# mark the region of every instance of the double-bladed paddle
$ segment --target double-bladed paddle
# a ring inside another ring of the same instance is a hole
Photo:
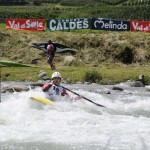
[[[97,103],[96,103],[89,99],[83,96],[82,96],[75,92],[65,87],[61,86],[62,87],[67,90],[77,95],[90,102],[96,105],[101,107],[105,107],[106,109],[106,107]]]

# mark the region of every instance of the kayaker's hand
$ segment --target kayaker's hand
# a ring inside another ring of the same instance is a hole
[[[75,97],[74,100],[80,100],[84,97],[80,95],[80,96]]]

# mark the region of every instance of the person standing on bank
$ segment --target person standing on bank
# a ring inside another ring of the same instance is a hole
[[[53,61],[55,54],[55,48],[51,40],[49,40],[48,43],[47,48],[48,56],[48,60],[47,61],[50,66],[51,69],[53,70],[57,69],[56,68],[53,63]]]

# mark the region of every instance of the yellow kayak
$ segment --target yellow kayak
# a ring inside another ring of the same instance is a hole
[[[46,105],[52,105],[54,102],[48,99],[43,98],[39,97],[31,97],[31,99],[42,103]]]

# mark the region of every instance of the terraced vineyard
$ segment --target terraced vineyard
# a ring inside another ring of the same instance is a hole
[[[130,6],[137,5],[135,6],[140,5],[148,5],[150,4],[150,0],[74,0],[76,1],[68,0],[0,0],[0,4],[3,5],[29,5],[33,4],[36,5],[40,5],[44,3],[58,4],[62,5],[71,6],[81,6],[89,4],[101,4],[106,6],[107,5],[128,5]]]
[[[73,0],[75,1],[69,0],[14,0],[0,0],[0,22],[5,22],[5,18],[35,18],[33,19],[40,18],[48,19],[51,18],[55,19],[72,18],[83,18],[100,17],[104,18],[121,19],[125,19],[129,20],[133,19],[144,20],[150,20],[150,0]]]
[[[141,1],[137,0],[129,0],[127,1],[121,5],[128,6],[146,6],[150,5],[150,0],[139,0]]]

